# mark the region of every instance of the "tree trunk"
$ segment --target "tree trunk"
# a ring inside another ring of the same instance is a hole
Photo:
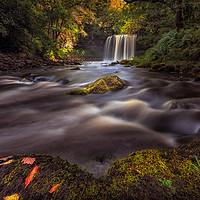
[[[181,28],[183,28],[182,12],[182,0],[176,0],[176,28],[178,32],[179,32]]]

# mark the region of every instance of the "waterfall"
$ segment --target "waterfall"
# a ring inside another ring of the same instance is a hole
[[[109,36],[107,39],[105,43],[104,56],[104,60],[119,61],[125,59],[130,59],[135,56],[136,38],[138,36],[134,35],[115,35],[113,36]]]

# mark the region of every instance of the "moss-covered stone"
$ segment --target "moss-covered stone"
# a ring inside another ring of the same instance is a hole
[[[107,77],[101,78],[97,80],[91,84],[86,88],[89,92],[89,93],[93,93],[97,94],[104,93],[110,91],[118,90],[123,88],[125,85],[124,81],[123,81],[117,76],[109,76],[111,77]]]
[[[120,189],[122,184],[124,188],[127,188],[127,195],[131,196],[132,193],[132,199],[142,199],[142,195],[144,199],[200,199],[200,190],[198,186],[198,181],[200,181],[200,167],[196,161],[191,159],[195,154],[198,159],[200,159],[200,142],[195,142],[176,149],[164,151],[160,150],[144,150],[139,152],[135,152],[129,155],[128,157],[115,162],[110,168],[107,175],[106,179],[111,179],[113,184]],[[154,196],[154,192],[159,192],[157,197]],[[144,181],[144,176],[149,182]],[[185,149],[187,152],[186,154]]]
[[[120,61],[119,64],[125,65],[130,63],[130,60],[126,59],[124,59]]]
[[[112,76],[108,77],[104,77],[97,80],[86,87],[86,89],[74,90],[67,93],[65,94],[74,95],[84,95],[92,93],[95,94],[100,94],[105,93],[109,91],[113,91],[117,90],[122,89],[125,85],[124,81],[122,80],[117,76]]]
[[[85,89],[80,89],[78,90],[74,90],[66,93],[66,94],[71,95],[87,95],[88,93],[89,92]]]
[[[18,194],[21,199],[69,199],[73,200],[78,199],[112,200],[125,199],[148,199],[153,199],[157,200],[166,199],[191,199],[196,200],[200,199],[200,191],[199,187],[200,175],[200,166],[199,162],[200,156],[200,141],[194,141],[177,149],[165,150],[145,150],[134,152],[127,157],[114,162],[109,169],[107,174],[98,179],[96,179],[89,173],[80,169],[77,165],[72,165],[66,160],[59,158],[61,157],[53,158],[51,156],[34,154],[29,155],[25,154],[19,155],[14,155],[11,159],[15,161],[6,165],[0,165],[0,182],[1,197],[8,196],[14,194]],[[25,180],[35,166],[38,166],[38,171],[28,187],[24,188],[25,184]],[[24,157],[31,157],[36,159],[33,165],[23,164],[21,162]],[[59,185],[55,191],[51,194],[49,190],[58,183]],[[0,164],[6,161],[0,160]]]
[[[114,66],[119,64],[118,60],[117,62],[113,62],[108,65],[113,66]]]

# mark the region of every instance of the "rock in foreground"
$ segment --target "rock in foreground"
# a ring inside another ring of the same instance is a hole
[[[175,199],[189,199],[196,200],[200,199],[200,190],[199,186],[200,176],[200,166],[199,162],[200,156],[200,141],[195,141],[176,149],[166,150],[146,150],[135,152],[124,158],[113,163],[106,174],[99,179],[95,179],[91,174],[82,170],[76,165],[72,165],[66,160],[59,158],[53,158],[47,155],[39,155],[35,154],[29,155],[16,155],[0,158],[0,197],[12,197],[16,199],[29,199],[33,200],[40,199],[47,200],[51,199],[92,200],[117,200],[122,199],[137,200],[152,199],[156,200]]]
[[[125,85],[124,81],[122,80],[117,76],[109,76],[111,77],[107,77],[101,78],[92,83],[85,88],[87,89],[74,90],[67,93],[67,94],[74,95],[84,95],[92,93],[95,94],[100,94],[105,93],[109,91],[113,91],[117,90],[122,89]]]

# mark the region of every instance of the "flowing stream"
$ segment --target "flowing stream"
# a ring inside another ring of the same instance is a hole
[[[200,132],[200,84],[192,82],[189,78],[182,77],[182,81],[175,74],[164,74],[149,72],[144,69],[139,69],[134,67],[126,68],[121,65],[111,66],[101,62],[88,62],[80,66],[80,70],[71,70],[69,66],[52,68],[46,71],[37,70],[27,73],[15,74],[8,76],[0,76],[0,155],[7,155],[19,153],[36,153],[49,154],[53,156],[59,156],[79,165],[98,176],[104,173],[112,160],[121,158],[134,151],[139,150],[153,148],[159,149],[176,147],[181,144],[199,136]],[[127,85],[124,89],[114,92],[108,92],[104,94],[92,94],[79,96],[65,95],[66,92],[74,89],[83,88],[90,83],[101,77],[116,75],[125,81]],[[29,81],[21,78],[26,77]]]

